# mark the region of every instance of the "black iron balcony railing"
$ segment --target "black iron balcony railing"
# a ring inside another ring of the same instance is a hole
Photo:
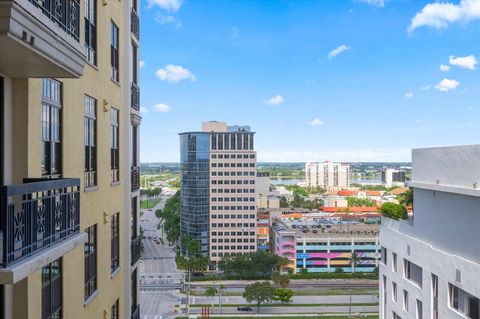
[[[139,18],[138,14],[135,9],[132,8],[131,11],[131,31],[137,39],[138,41],[140,38],[140,27]]]
[[[64,240],[80,232],[80,195],[79,191],[80,179],[55,179],[51,180],[39,179],[25,179],[24,184],[0,186],[0,226],[2,243],[1,244],[1,267],[8,267]]]
[[[139,167],[135,166],[134,166],[132,167],[131,168],[131,191],[134,192],[139,190],[140,186],[140,171]]]
[[[33,5],[41,9],[42,13],[55,23],[78,42],[79,41],[80,23],[80,5],[78,0],[29,0]]]
[[[133,83],[131,85],[131,107],[136,110],[139,110],[140,108],[140,89],[137,84]]]
[[[132,266],[136,264],[140,258],[141,257],[142,247],[142,238],[141,236],[137,236],[137,237],[132,239],[131,242],[131,264]]]
[[[132,306],[132,314],[131,319],[140,319],[140,305],[135,305],[137,306]]]

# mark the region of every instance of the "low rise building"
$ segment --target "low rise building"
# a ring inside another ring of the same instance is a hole
[[[365,223],[353,218],[347,219],[340,217],[330,217],[308,218],[304,217],[298,220],[291,220],[283,218],[276,219],[272,228],[273,251],[278,255],[287,258],[292,262],[282,270],[298,273],[305,269],[309,272],[335,272],[338,268],[345,272],[373,272],[378,265],[379,255],[378,233],[379,225],[375,223]]]
[[[480,145],[467,146],[424,149],[414,150],[412,155],[413,165],[412,186],[414,197],[413,215],[407,220],[399,221],[387,218],[382,218],[380,237],[382,260],[379,268],[380,278],[380,318],[450,318],[480,318],[480,246],[478,246],[480,229],[480,191],[478,187],[480,180]]]

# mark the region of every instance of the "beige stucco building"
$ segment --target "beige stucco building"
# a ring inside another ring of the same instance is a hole
[[[321,163],[306,163],[305,170],[305,181],[307,187],[320,187],[327,190],[336,189],[340,189],[345,187],[349,187],[350,183],[350,164],[336,163],[330,161],[326,161]]]
[[[202,125],[202,132],[188,132],[180,134],[181,170],[182,175],[181,196],[181,234],[199,241],[203,253],[208,256],[213,263],[218,262],[222,257],[240,253],[254,252],[257,248],[256,240],[257,236],[256,171],[256,152],[254,148],[254,134],[248,126],[229,126],[224,122],[207,122]]]
[[[139,114],[138,61],[139,54],[138,1],[82,0],[35,1],[31,0],[2,0],[0,4],[0,215],[0,317],[9,319],[80,318],[140,318],[137,294],[137,267],[141,245],[136,223],[137,202],[139,179],[138,160]]]

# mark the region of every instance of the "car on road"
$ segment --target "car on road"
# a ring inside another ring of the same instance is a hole
[[[248,306],[238,306],[237,309],[237,311],[252,311],[252,308]]]

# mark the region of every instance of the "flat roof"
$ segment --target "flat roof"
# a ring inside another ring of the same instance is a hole
[[[285,232],[298,237],[323,239],[332,238],[350,238],[354,237],[365,238],[374,238],[378,237],[380,224],[368,224],[357,221],[349,220],[342,220],[336,221],[331,219],[329,220],[306,220],[292,221],[284,219],[275,219],[276,225],[272,228],[279,233]]]

